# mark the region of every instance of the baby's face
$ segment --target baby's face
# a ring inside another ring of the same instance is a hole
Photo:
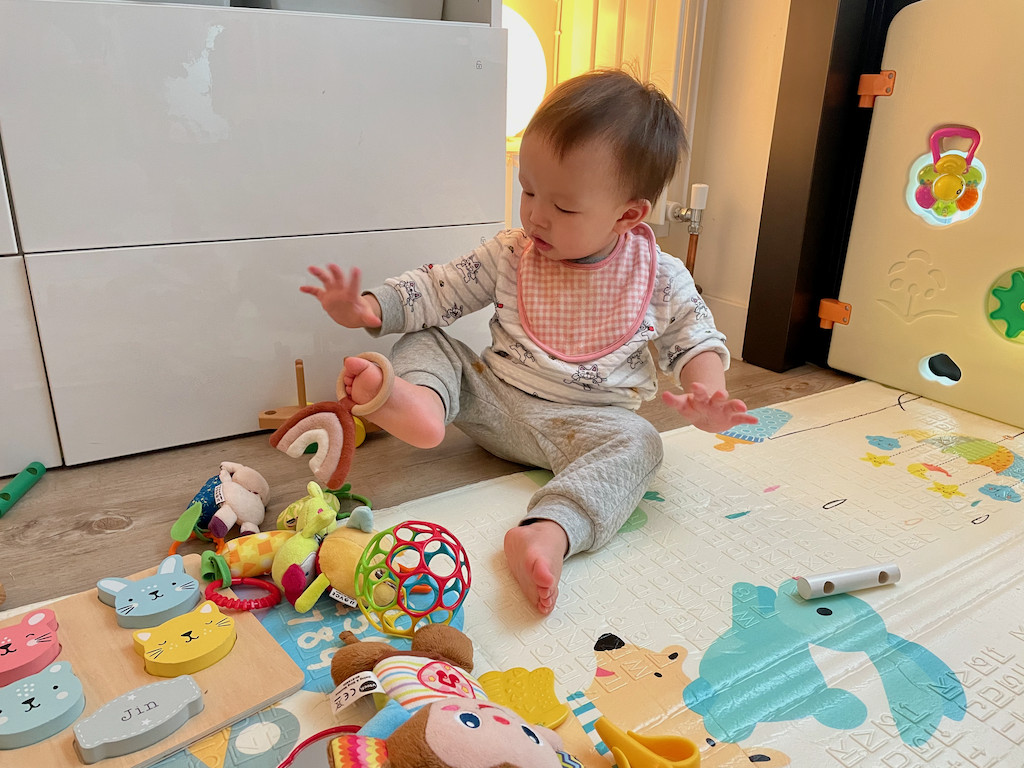
[[[624,215],[643,201],[629,200],[618,179],[618,166],[609,146],[601,140],[592,140],[573,150],[563,158],[559,158],[545,137],[529,134],[523,138],[520,151],[520,182],[523,189],[520,212],[523,227],[539,253],[552,260],[574,260],[611,252],[619,235],[635,225],[635,221],[623,219]]]

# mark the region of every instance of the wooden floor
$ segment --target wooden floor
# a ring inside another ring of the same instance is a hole
[[[266,432],[250,435],[69,468],[51,469],[0,521],[0,592],[7,591],[3,610],[95,587],[97,579],[109,576],[126,576],[156,565],[168,551],[170,527],[205,481],[217,472],[221,461],[228,460],[250,465],[266,476],[272,492],[264,529],[272,528],[278,512],[305,493],[306,483],[312,479],[306,461],[292,459],[269,447]],[[466,436],[452,427],[440,447],[427,451],[411,448],[385,433],[373,433],[357,451],[348,482],[379,509],[476,482],[520,471],[524,468],[497,458],[475,446]],[[808,365],[782,373],[774,373],[737,361],[726,375],[730,395],[743,399],[752,409],[839,387],[858,379],[845,374]],[[640,412],[662,432],[683,426],[687,423],[658,399],[644,405]],[[199,542],[189,542],[180,552],[203,551]]]

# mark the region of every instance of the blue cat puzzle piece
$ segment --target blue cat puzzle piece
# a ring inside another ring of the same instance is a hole
[[[186,573],[181,555],[170,555],[162,561],[156,574],[134,580],[109,577],[97,581],[97,595],[101,602],[114,607],[119,627],[132,629],[142,629],[156,627],[171,619],[190,611],[199,604],[201,597],[198,581]]]
[[[53,736],[71,725],[84,712],[85,698],[81,682],[73,672],[69,662],[56,662],[43,671],[0,689],[0,749],[9,750],[29,746]]]

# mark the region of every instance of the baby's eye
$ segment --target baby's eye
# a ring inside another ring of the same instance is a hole
[[[577,213],[576,211],[568,210],[556,205],[556,209],[561,212],[567,214],[572,214]]]

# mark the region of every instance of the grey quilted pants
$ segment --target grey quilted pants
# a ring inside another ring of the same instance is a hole
[[[409,382],[435,390],[444,403],[447,424],[454,424],[486,450],[507,460],[551,470],[555,477],[534,495],[520,524],[547,518],[560,524],[570,540],[567,556],[604,546],[628,518],[651,483],[663,457],[662,439],[652,425],[634,412],[617,406],[566,405],[534,397],[499,380],[472,350],[435,327],[404,335],[395,345],[390,355],[397,375]]]

